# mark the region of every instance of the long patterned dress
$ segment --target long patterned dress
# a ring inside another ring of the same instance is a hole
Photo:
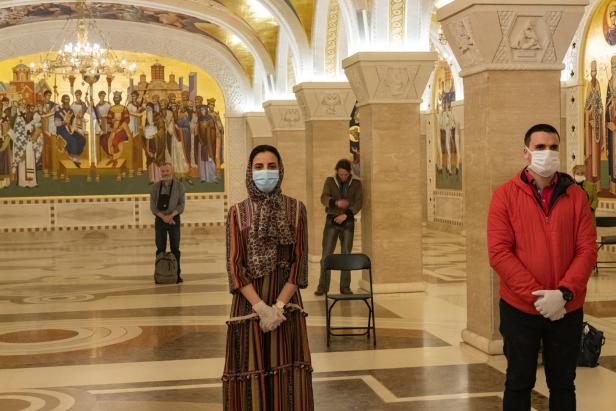
[[[233,295],[231,318],[228,322],[227,345],[224,373],[222,378],[224,409],[235,411],[301,411],[314,409],[312,389],[312,371],[305,316],[299,289],[288,303],[294,306],[284,312],[287,320],[274,331],[267,333],[261,332],[258,316],[249,317],[253,313],[251,303],[244,298],[239,289],[251,283],[260,297],[269,305],[275,304],[278,295],[287,282],[295,284],[301,289],[307,286],[307,235],[306,212],[303,203],[283,195],[283,202],[288,221],[292,223],[296,240],[294,245],[278,247],[277,270],[269,275],[258,276],[250,273],[247,264],[247,244],[254,207],[260,206],[248,199],[231,208],[228,215],[227,228],[227,266],[231,291]]]

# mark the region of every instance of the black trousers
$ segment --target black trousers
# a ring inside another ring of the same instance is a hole
[[[531,407],[531,392],[535,384],[538,354],[541,342],[547,384],[550,392],[549,407],[550,411],[568,411],[576,409],[576,399],[574,383],[582,330],[583,308],[567,313],[563,319],[553,322],[539,315],[532,315],[523,312],[500,300],[500,332],[504,339],[504,352],[507,359],[507,368],[503,407],[503,411],[529,411]]]
[[[321,268],[318,288],[324,291],[329,291],[331,276],[331,271],[323,269],[323,264],[326,257],[334,253],[338,239],[341,241],[341,254],[347,254],[352,253],[354,233],[354,221],[347,221],[341,225],[335,224],[333,220],[333,216],[327,216],[323,232]],[[340,290],[346,290],[350,289],[351,275],[349,271],[341,271]]]
[[[175,215],[174,220],[175,224],[168,224],[158,217],[155,218],[155,241],[157,250],[156,255],[162,252],[166,252],[167,244],[167,235],[169,238],[171,252],[175,257],[177,261],[178,275],[179,276],[181,272],[180,263],[180,215]]]

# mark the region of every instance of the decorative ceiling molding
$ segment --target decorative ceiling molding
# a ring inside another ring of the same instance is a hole
[[[216,24],[238,37],[252,53],[257,64],[261,65],[264,71],[269,74],[274,74],[274,65],[269,53],[251,26],[243,19],[221,4],[215,1],[189,0],[156,0],[152,1],[138,0],[111,0],[103,2],[92,1],[89,7],[103,9],[110,3],[120,5],[115,7],[115,15],[110,13],[95,17],[108,19],[138,21],[156,25],[162,25],[185,31],[202,34],[209,35],[194,24],[201,22]],[[33,8],[37,7],[41,8],[56,4],[60,8],[68,8],[73,1],[58,0],[52,3],[43,3],[32,0],[5,0],[0,3],[0,28],[3,21],[7,19],[13,24],[19,24],[43,20],[47,20],[44,15],[37,18],[28,17],[27,13]],[[60,12],[54,19],[65,19],[66,15]],[[233,45],[225,44],[229,49],[233,51]],[[21,21],[19,15],[23,15]]]

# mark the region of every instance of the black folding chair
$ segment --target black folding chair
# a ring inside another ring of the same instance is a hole
[[[326,257],[323,264],[323,270],[334,270],[347,271],[368,270],[370,288],[368,293],[348,294],[333,294],[325,293],[326,324],[327,342],[327,346],[330,347],[330,336],[361,336],[366,335],[369,340],[372,331],[374,347],[376,345],[376,337],[375,318],[373,294],[371,264],[370,258],[364,254],[333,254]],[[368,322],[367,327],[331,327],[331,314],[333,307],[340,301],[363,301],[366,305],[368,309]],[[334,333],[333,330],[365,330],[365,333]],[[333,301],[330,306],[329,300]]]
[[[616,216],[608,216],[606,217],[596,217],[596,224],[597,228],[602,227],[607,227],[611,228],[616,227]],[[597,255],[603,246],[610,245],[616,245],[616,235],[605,235],[597,238],[597,242],[598,246]],[[609,264],[604,268],[616,268],[612,265],[616,263],[616,261],[597,261],[595,267],[595,273],[598,274],[599,270],[599,264]]]

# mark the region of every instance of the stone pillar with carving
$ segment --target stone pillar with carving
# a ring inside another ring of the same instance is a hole
[[[249,149],[249,152],[255,147],[259,145],[273,145],[272,129],[264,112],[247,112],[243,114],[247,124],[247,133],[248,137],[251,141]]]
[[[361,172],[364,194],[362,217],[362,249],[372,259],[374,292],[381,293],[424,291],[425,287],[422,277],[422,233],[423,211],[425,207],[425,178],[425,164],[421,161],[425,154],[425,146],[420,143],[420,101],[438,55],[432,52],[360,52],[343,60],[343,66],[350,83],[357,97],[361,120]]]
[[[246,170],[249,154],[252,147],[252,140],[247,134],[247,123],[243,113],[226,113],[226,128],[225,132],[226,144],[225,167],[225,190],[227,194],[229,206],[241,201],[247,197],[246,184]]]
[[[302,113],[296,100],[270,100],[262,103],[272,131],[273,144],[277,147],[283,159],[285,167],[285,175],[283,185],[283,193],[290,196],[298,199],[305,203],[307,202],[306,181],[306,153],[305,126]]]
[[[489,266],[486,235],[488,207],[494,190],[516,174],[524,166],[523,153],[523,140],[526,130],[536,123],[549,123],[560,129],[561,115],[561,100],[560,79],[563,58],[583,14],[587,0],[551,1],[460,0],[449,4],[438,10],[438,19],[462,69],[460,74],[464,82],[464,101],[465,137],[463,141],[465,157],[464,186],[464,223],[467,247],[467,327],[462,334],[464,341],[490,354],[502,354],[502,340],[498,330],[499,318],[499,278]],[[567,134],[561,129],[562,140]]]
[[[351,112],[356,100],[349,84],[345,82],[332,82],[314,83],[299,83],[293,89],[305,123],[306,193],[306,205],[308,213],[309,229],[309,250],[311,261],[318,262],[322,251],[322,233],[325,222],[325,208],[320,201],[322,190],[326,177],[334,175],[334,169],[337,161],[343,158],[350,158],[348,131]]]

